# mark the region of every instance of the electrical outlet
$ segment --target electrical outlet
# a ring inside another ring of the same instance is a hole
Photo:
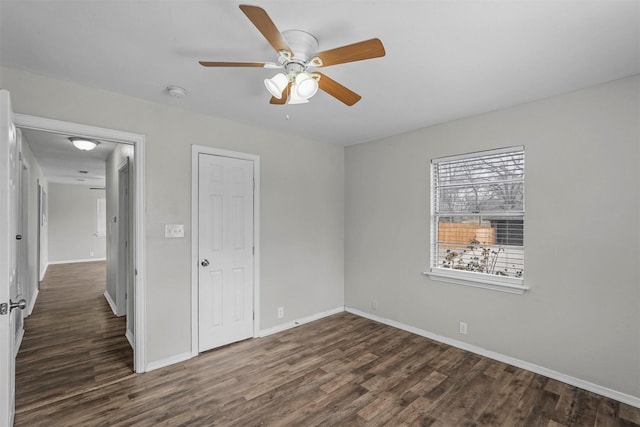
[[[284,317],[284,307],[278,307],[277,312],[277,316],[279,319]]]
[[[465,322],[460,322],[459,325],[459,333],[462,334],[467,334],[467,323]]]
[[[378,308],[378,301],[376,299],[372,299],[371,306],[372,304],[372,308],[375,312]]]
[[[94,251],[90,251],[90,257],[94,257]]]

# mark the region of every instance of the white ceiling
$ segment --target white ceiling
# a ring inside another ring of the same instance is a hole
[[[264,8],[280,30],[301,29],[312,33],[320,40],[320,51],[375,37],[381,38],[387,53],[386,57],[324,68],[323,72],[364,97],[356,106],[348,107],[321,91],[305,105],[272,106],[262,81],[276,72],[260,68],[203,68],[198,60],[247,61],[276,61],[276,53],[238,7],[241,2],[228,0],[102,1],[64,1],[0,0],[0,60],[3,65],[203,113],[345,146],[373,140],[423,127],[513,105],[640,73],[640,1],[518,0],[483,1],[324,0],[246,1]],[[188,91],[187,98],[175,99],[165,93],[166,85],[180,85]]]

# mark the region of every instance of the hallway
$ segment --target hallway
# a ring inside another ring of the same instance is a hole
[[[41,284],[40,292],[32,315],[25,320],[25,334],[16,361],[16,421],[20,420],[20,414],[56,401],[62,400],[100,386],[108,384],[133,374],[133,352],[125,336],[125,317],[115,317],[103,295],[106,283],[106,261],[50,265]]]

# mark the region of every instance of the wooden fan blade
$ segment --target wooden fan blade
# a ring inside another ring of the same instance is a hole
[[[361,96],[354,92],[332,79],[321,73],[316,72],[320,77],[318,84],[319,88],[326,92],[337,99],[349,106],[351,106],[358,102],[361,98]]]
[[[285,88],[282,93],[282,95],[280,99],[277,98],[273,96],[272,97],[270,101],[270,104],[278,105],[282,105],[286,104],[290,91],[291,86],[291,82],[289,82],[289,83]]]
[[[277,52],[284,50],[290,52],[291,56],[293,53],[288,44],[282,35],[268,15],[265,10],[259,7],[250,5],[239,5],[240,8],[254,25]]]
[[[264,67],[269,63],[259,62],[231,62],[209,61],[198,61],[202,66],[209,67]]]
[[[315,55],[322,60],[323,66],[328,66],[345,63],[375,58],[384,56],[386,52],[382,43],[378,38],[372,39],[318,53]]]

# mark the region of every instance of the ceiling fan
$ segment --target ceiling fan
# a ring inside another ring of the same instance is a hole
[[[267,62],[234,62],[202,61],[198,62],[205,67],[258,67],[283,70],[270,79],[265,79],[265,85],[272,96],[270,103],[278,105],[307,103],[319,88],[350,107],[360,100],[361,96],[323,74],[312,69],[385,56],[385,52],[382,42],[376,38],[320,52],[316,52],[319,46],[318,40],[311,34],[300,30],[279,31],[264,9],[249,5],[240,5],[239,7],[275,50],[278,54],[277,63]]]

